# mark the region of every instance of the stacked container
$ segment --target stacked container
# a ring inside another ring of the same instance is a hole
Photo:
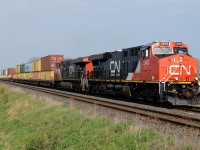
[[[0,70],[0,78],[2,78],[3,74],[3,70]]]
[[[55,63],[61,63],[59,62],[63,61],[64,57],[63,55],[47,55],[49,56],[42,57],[41,60],[41,71],[53,71],[55,67],[55,65],[54,67]]]
[[[29,73],[32,72],[32,63],[26,63],[25,66],[25,73]]]
[[[25,73],[21,73],[19,74],[18,75],[18,79],[25,79]]]
[[[24,79],[28,79],[27,80],[31,79],[31,73],[24,73]]]
[[[44,71],[42,72],[41,73],[41,80],[54,80],[54,71]]]
[[[3,70],[3,75],[2,76],[3,78],[7,78],[8,76],[8,70],[6,69],[7,70]]]
[[[25,64],[21,64],[23,65],[20,65],[20,73],[25,73]]]
[[[19,74],[20,72],[20,65],[17,65],[15,71],[16,74]]]
[[[41,59],[37,60],[32,62],[32,68],[31,79],[34,80],[40,80],[40,76],[41,72],[40,74],[41,68]]]
[[[9,78],[14,76],[15,72],[15,68],[8,68],[7,73],[8,71],[8,76]]]
[[[55,63],[59,63],[64,60],[64,56],[62,55],[47,55],[49,56],[42,57],[41,60],[41,80],[54,80],[54,73]]]
[[[41,59],[37,60],[32,62],[32,72],[36,72],[41,71]]]
[[[8,68],[8,75],[13,75],[15,72],[15,68]]]
[[[1,76],[3,79],[3,72],[5,71],[1,70]]]
[[[32,72],[31,75],[31,79],[33,80],[37,80],[41,79],[41,72]]]

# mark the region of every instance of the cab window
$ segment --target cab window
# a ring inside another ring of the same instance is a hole
[[[149,49],[145,49],[144,51],[143,49],[141,53],[143,54],[141,54],[143,59],[144,58],[150,57],[150,50]]]
[[[174,48],[174,54],[188,54],[187,49],[185,48]]]
[[[154,48],[153,51],[154,54],[157,55],[170,54],[172,54],[172,48],[166,48],[168,47],[163,48],[157,47],[159,48]]]

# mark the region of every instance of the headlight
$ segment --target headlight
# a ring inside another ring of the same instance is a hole
[[[178,81],[178,77],[173,78],[176,80],[174,81]]]
[[[197,81],[198,81],[198,77],[193,78]]]

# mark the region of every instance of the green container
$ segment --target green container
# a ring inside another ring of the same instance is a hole
[[[20,65],[20,73],[25,73],[25,64],[21,64],[23,65]]]

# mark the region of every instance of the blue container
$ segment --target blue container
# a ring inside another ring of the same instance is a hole
[[[25,65],[25,72],[27,73],[28,72],[32,72],[32,63],[28,63],[26,64]]]
[[[20,73],[25,73],[25,64],[21,64],[23,65],[20,65]]]

